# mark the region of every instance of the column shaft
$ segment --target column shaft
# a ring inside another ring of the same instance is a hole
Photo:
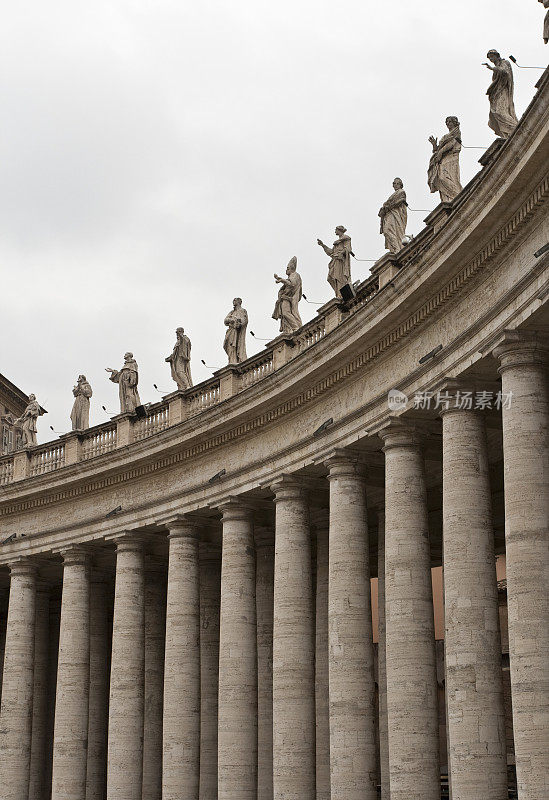
[[[142,540],[129,534],[117,542],[117,552],[110,688],[108,750],[107,800],[142,800],[143,755],[144,693],[144,628],[145,606],[144,551]]]
[[[330,742],[329,695],[328,620],[328,528],[325,524],[316,528],[316,614],[315,647],[315,698],[316,720],[316,796],[317,800],[331,800],[330,783]]]
[[[256,800],[257,794],[257,660],[255,582],[255,551],[251,513],[236,501],[223,507],[223,537],[220,626],[218,738],[219,800]]]
[[[258,800],[273,800],[273,732],[272,701],[273,621],[274,565],[274,543],[267,533],[257,539],[256,593],[257,625],[258,681]]]
[[[0,714],[0,786],[2,790],[2,800],[28,800],[30,772],[34,669],[36,595],[36,570],[30,563],[20,562],[11,566],[11,575],[3,675],[2,700]]]
[[[64,553],[63,581],[54,732],[52,792],[52,800],[85,800],[86,788],[89,694],[89,628],[90,574],[89,557],[86,552],[75,549]]]
[[[146,573],[145,606],[145,690],[144,723],[143,766],[143,787],[142,800],[162,800],[163,704],[166,615],[166,576],[164,571],[155,565]]]
[[[328,460],[330,492],[329,555],[329,668],[330,720],[330,762],[332,795],[349,800],[377,800],[377,774],[375,728],[375,690],[368,535],[365,485],[356,465],[342,453]]]
[[[203,543],[200,548],[200,667],[201,671],[200,692],[201,707],[200,730],[201,741],[200,748],[200,800],[217,800],[218,794],[217,747],[218,739],[218,693],[219,671],[219,629],[221,574],[221,553],[214,545]]]
[[[313,605],[309,513],[306,495],[301,486],[292,480],[283,479],[275,488],[276,498],[273,652],[273,779],[275,800],[315,800],[315,695]]]
[[[198,800],[199,784],[200,708],[200,654],[199,533],[194,523],[182,521],[170,525],[166,628],[166,644],[164,700],[163,769],[163,800]]]
[[[386,658],[390,788],[390,800],[440,800],[440,786],[435,648],[429,536],[423,453],[413,431],[395,421],[382,431],[386,461],[385,511],[385,597],[386,619]]]
[[[33,703],[31,761],[29,792],[29,800],[43,800],[46,789],[46,761],[48,753],[48,744],[47,739],[48,727],[49,683],[48,678],[49,656],[49,647],[50,591],[48,586],[42,583],[38,585],[36,601],[34,669]]]
[[[507,800],[506,746],[501,669],[501,649],[488,460],[484,419],[479,412],[453,409],[443,413],[443,502],[445,629],[445,665],[448,719],[449,761],[453,800]]]
[[[378,512],[378,678],[379,700],[379,736],[380,758],[381,800],[390,800],[389,775],[389,753],[388,730],[387,701],[386,650],[385,588],[385,512]]]
[[[109,614],[111,610],[112,594],[104,576],[96,574],[92,578],[90,589],[90,684],[88,726],[88,751],[86,800],[104,800],[106,795],[107,775],[107,755],[110,649],[110,633]]]

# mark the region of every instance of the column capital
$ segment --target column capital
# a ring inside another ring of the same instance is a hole
[[[234,496],[230,496],[216,504],[216,508],[222,513],[222,522],[233,520],[247,520],[251,521],[252,515],[252,508],[238,497]]]
[[[452,377],[447,377],[435,384],[432,391],[437,394],[440,404],[437,414],[441,417],[451,413],[460,413],[467,412],[471,414],[483,414],[482,408],[475,406],[476,396],[478,386],[476,380]],[[497,388],[490,382],[490,390]]]
[[[384,453],[391,449],[398,448],[408,448],[417,449],[422,447],[424,439],[422,432],[415,426],[413,422],[405,421],[399,418],[390,418],[387,422],[382,425],[376,432],[384,443],[383,449]]]
[[[142,551],[148,538],[146,534],[136,531],[127,530],[111,534],[106,536],[104,540],[113,542],[116,546],[117,552],[128,551]]]
[[[64,566],[84,565],[89,567],[91,564],[91,552],[88,547],[80,545],[74,545],[57,549],[52,552],[62,557]]]
[[[353,451],[342,448],[336,448],[329,453],[323,461],[329,472],[328,476],[328,480],[341,477],[355,477],[358,479],[364,479],[366,471],[365,465],[359,463],[359,454]]]
[[[168,540],[180,538],[199,539],[200,533],[199,523],[195,520],[184,515],[179,515],[166,522],[166,526],[168,529]]]
[[[305,498],[307,488],[304,482],[292,475],[284,474],[274,480],[270,485],[271,490],[275,493],[275,503],[285,500]]]
[[[492,355],[501,362],[497,370],[500,374],[507,369],[518,366],[542,365],[546,363],[549,355],[549,342],[545,336],[538,334],[534,331],[507,330],[502,333],[497,342],[493,345]]]
[[[38,572],[38,564],[29,558],[23,557],[15,559],[10,563],[8,565],[11,577],[18,576],[36,576]]]

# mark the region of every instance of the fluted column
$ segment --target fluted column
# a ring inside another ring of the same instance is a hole
[[[549,470],[549,423],[548,356],[547,344],[532,336],[509,330],[493,354],[499,359],[503,396],[511,396],[511,401],[502,408],[505,505],[505,530],[509,639],[514,738],[519,800],[536,800],[549,794]]]
[[[52,792],[52,800],[85,800],[87,760],[89,685],[89,648],[90,560],[88,552],[80,548],[72,548],[63,552],[63,579],[54,734]]]
[[[50,587],[42,581],[38,583],[36,599],[35,633],[34,673],[31,760],[29,792],[29,800],[43,800],[46,789],[46,760],[48,752],[48,725],[49,683],[48,679],[49,653]]]
[[[183,518],[169,523],[169,556],[166,625],[166,645],[164,697],[163,767],[162,800],[198,800],[199,783],[200,717],[200,626],[199,567],[199,530],[195,522]]]
[[[323,519],[315,523],[316,537],[316,597],[315,608],[316,614],[315,637],[315,695],[316,729],[316,800],[331,800],[330,785],[330,742],[329,697],[328,620],[328,568],[329,564],[328,521]]]
[[[293,479],[285,477],[274,485],[276,509],[274,588],[273,667],[273,779],[275,800],[315,800],[315,687],[314,664],[314,632],[309,512],[306,494],[301,484]]]
[[[109,626],[109,610],[112,600],[110,585],[105,574],[97,572],[92,573],[90,591],[90,684],[88,726],[88,748],[86,800],[104,800],[106,793],[107,769],[107,752],[110,656]]]
[[[30,561],[22,560],[11,565],[10,571],[11,575],[3,675],[2,700],[0,712],[0,785],[2,792],[2,800],[28,800],[30,774],[35,635],[36,593],[37,580],[35,567]]]
[[[389,800],[390,796],[389,771],[389,753],[388,730],[387,701],[386,650],[385,588],[385,511],[378,511],[377,517],[378,521],[378,685],[379,707],[379,736],[380,758],[381,800]]]
[[[142,800],[162,800],[163,702],[166,619],[166,575],[162,564],[149,559],[146,574],[145,599],[145,682],[143,764],[143,781]]]
[[[217,546],[208,542],[202,542],[200,546],[200,696],[201,709],[200,722],[200,800],[217,800],[218,794],[217,746],[218,738],[218,692],[219,670],[219,631],[221,572],[221,553]]]
[[[109,712],[107,787],[107,800],[141,800],[142,794],[144,702],[144,637],[145,603],[144,540],[139,534],[127,532],[116,539],[117,547]]]
[[[256,550],[257,554],[256,573],[257,644],[258,662],[258,800],[273,800],[272,745],[272,659],[274,571],[274,544],[272,531],[267,531],[256,532]]]
[[[331,791],[334,796],[354,800],[377,800],[377,777],[375,731],[375,691],[368,535],[365,484],[360,468],[352,457],[339,450],[327,461],[330,490],[329,555],[329,662]]]
[[[391,422],[379,433],[383,440],[386,463],[385,509],[385,581],[387,704],[388,711],[390,790],[391,800],[440,800],[439,754],[435,647],[429,537],[424,462],[421,444],[413,428],[395,420]]]
[[[455,408],[453,403],[443,413],[443,535],[445,615],[445,661],[448,725],[449,755],[453,800],[507,800],[507,769],[501,662],[501,648],[488,458],[484,417],[479,411]]]
[[[255,575],[255,552],[251,511],[235,499],[222,507],[223,540],[222,559],[220,624],[218,739],[219,800],[256,800],[257,794],[257,661]]]

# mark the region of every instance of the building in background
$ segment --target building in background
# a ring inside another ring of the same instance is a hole
[[[28,402],[28,396],[4,376],[0,373],[0,455],[4,455],[10,453],[19,448],[20,444],[20,432],[14,428],[14,422],[21,416],[25,409]]]

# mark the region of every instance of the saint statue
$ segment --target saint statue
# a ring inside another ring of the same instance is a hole
[[[407,209],[406,194],[403,188],[403,181],[399,178],[395,178],[393,185],[394,191],[381,208],[379,212],[379,217],[381,218],[380,233],[385,235],[385,247],[392,253],[397,253],[402,249],[407,223]]]
[[[124,366],[118,371],[111,368],[106,368],[106,371],[111,373],[110,380],[119,384],[120,413],[131,413],[135,412],[135,408],[141,404],[137,388],[138,382],[138,366],[131,352],[127,352],[124,357]]]
[[[71,413],[72,430],[84,430],[89,428],[90,399],[92,395],[92,390],[91,386],[87,380],[85,375],[79,375],[76,386],[72,389],[75,399]]]
[[[342,286],[349,284],[351,280],[351,274],[350,259],[352,252],[351,238],[345,234],[347,229],[343,226],[336,226],[335,233],[337,238],[333,244],[332,248],[328,247],[318,238],[317,241],[318,245],[322,247],[325,252],[331,259],[329,263],[328,281],[335,293],[335,297],[341,297],[340,291]]]
[[[233,301],[233,308],[225,318],[224,323],[227,328],[223,346],[228,356],[228,363],[231,364],[241,363],[247,359],[246,346],[246,333],[248,321],[248,315],[246,310],[242,306],[242,298],[235,298]]]
[[[445,121],[449,132],[438,141],[434,136],[429,136],[429,141],[432,145],[433,149],[428,171],[428,184],[432,193],[439,191],[441,202],[451,202],[462,190],[460,179],[459,155],[462,147],[460,127],[458,118],[454,116],[448,116]]]
[[[497,137],[508,138],[514,130],[518,122],[514,105],[514,83],[511,63],[501,57],[497,51],[492,49],[487,53],[487,57],[494,65],[493,67],[486,63],[483,64],[493,72],[492,81],[487,91],[490,103],[490,109],[488,125],[495,132]]]
[[[21,427],[23,448],[28,448],[37,444],[37,421],[38,417],[46,413],[39,405],[34,394],[30,394],[28,404],[22,416],[15,421],[14,425]]]
[[[549,39],[549,10],[545,17],[544,23],[543,36],[544,43],[548,45]],[[537,0],[547,9],[549,9],[549,0]]]
[[[300,276],[297,272],[297,257],[294,256],[287,265],[286,271],[287,279],[283,278],[274,273],[275,282],[283,285],[279,288],[278,296],[272,316],[272,318],[276,320],[280,319],[280,331],[283,333],[291,333],[299,329],[303,325],[299,312],[298,305],[302,295],[302,281]]]
[[[177,385],[179,390],[184,390],[189,388],[193,385],[190,368],[191,342],[188,336],[186,336],[182,327],[176,328],[176,342],[172,354],[164,360],[170,363],[172,377]]]

